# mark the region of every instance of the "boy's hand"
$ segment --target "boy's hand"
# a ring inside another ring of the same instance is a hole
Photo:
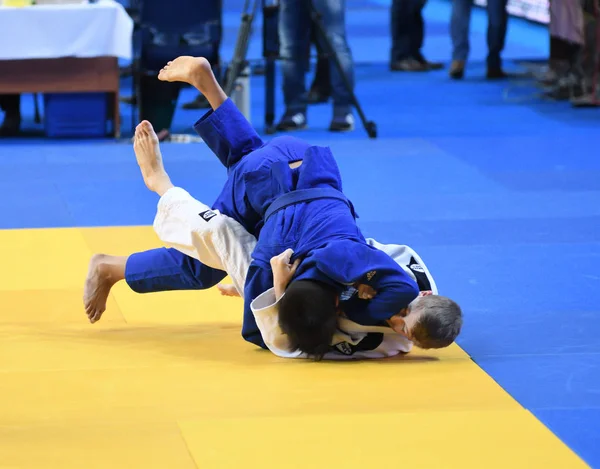
[[[357,288],[359,298],[365,300],[369,300],[373,298],[377,295],[377,293],[371,286],[363,284],[359,284],[356,288]]]
[[[292,264],[290,264],[291,257],[293,254],[293,249],[288,249],[276,257],[271,258],[270,262],[273,274],[273,278],[276,297],[276,300],[279,300],[292,279],[300,262],[299,258]]]

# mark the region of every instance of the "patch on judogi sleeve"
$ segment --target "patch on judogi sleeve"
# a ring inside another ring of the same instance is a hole
[[[199,216],[205,220],[206,222],[210,221],[210,219],[214,218],[217,214],[211,210],[209,210],[199,213]]]
[[[417,261],[412,255],[410,262],[407,266],[415,276],[418,286],[420,291],[428,291],[432,290],[431,284],[426,274],[424,269]]]

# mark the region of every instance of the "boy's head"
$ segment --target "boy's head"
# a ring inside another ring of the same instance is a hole
[[[319,282],[308,280],[301,280],[292,282],[286,290],[285,295],[281,298],[279,308],[279,324],[283,332],[288,335],[292,347],[305,353],[316,360],[321,360],[325,354],[330,350],[332,338],[337,328],[338,310],[338,295],[332,288]]]
[[[461,307],[449,298],[437,295],[421,295],[411,303],[408,308],[388,321],[395,330],[401,329],[417,346],[424,349],[441,348],[447,347],[455,341],[461,330],[463,321]]]

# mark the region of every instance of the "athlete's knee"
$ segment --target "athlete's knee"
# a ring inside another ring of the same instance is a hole
[[[331,342],[337,327],[337,295],[335,291],[326,285],[311,280],[299,280],[290,284],[280,302],[279,311],[279,323],[283,332],[288,335],[292,347],[305,353],[316,360],[320,360],[330,350]]]

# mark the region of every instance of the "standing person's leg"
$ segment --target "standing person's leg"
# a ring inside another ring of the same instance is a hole
[[[453,0],[450,26],[451,38],[453,46],[452,61],[450,72],[451,78],[458,79],[463,78],[465,65],[470,51],[469,36],[471,12],[473,0]]]
[[[315,104],[327,102],[331,94],[330,63],[330,58],[326,56],[326,52],[323,48],[322,44],[318,37],[316,27],[313,22],[311,33],[311,41],[315,46],[317,53],[317,59],[315,75],[309,90],[307,99],[309,104]]]
[[[425,71],[426,67],[412,56],[412,50],[414,47],[414,27],[413,23],[415,18],[412,13],[415,0],[393,0],[390,11],[390,19],[392,43],[390,62],[390,70],[395,71]]]
[[[327,38],[339,60],[344,74],[349,81],[351,90],[354,90],[354,66],[351,51],[347,41],[346,32],[345,9],[345,0],[312,0],[312,4],[318,13],[320,13]],[[354,129],[354,119],[352,113],[353,102],[351,92],[347,88],[343,78],[334,60],[332,58],[329,62],[334,109],[333,116],[329,129],[331,131],[347,131]]]
[[[307,107],[305,77],[305,65],[308,59],[311,26],[310,11],[310,3],[306,0],[281,0],[280,4],[279,27],[279,33],[281,49],[281,67],[283,78],[283,89],[285,108],[285,112],[276,129],[282,131],[305,129],[307,121],[306,114]]]
[[[414,0],[414,18],[411,36],[411,56],[424,66],[429,70],[438,70],[443,68],[443,64],[439,62],[429,62],[424,56],[422,52],[425,34],[425,23],[423,15],[423,10],[426,4],[426,0]]]
[[[547,72],[539,79],[545,85],[553,85],[568,74],[570,66],[569,59],[570,52],[568,38],[570,38],[572,29],[568,27],[569,23],[568,18],[565,14],[569,11],[567,5],[563,2],[551,2],[549,7],[550,17],[549,31],[550,33],[550,43],[549,66]]]
[[[488,24],[487,39],[489,52],[487,59],[487,79],[501,79],[507,77],[502,68],[501,53],[504,49],[508,23],[507,0],[488,0],[487,6],[488,16]]]

